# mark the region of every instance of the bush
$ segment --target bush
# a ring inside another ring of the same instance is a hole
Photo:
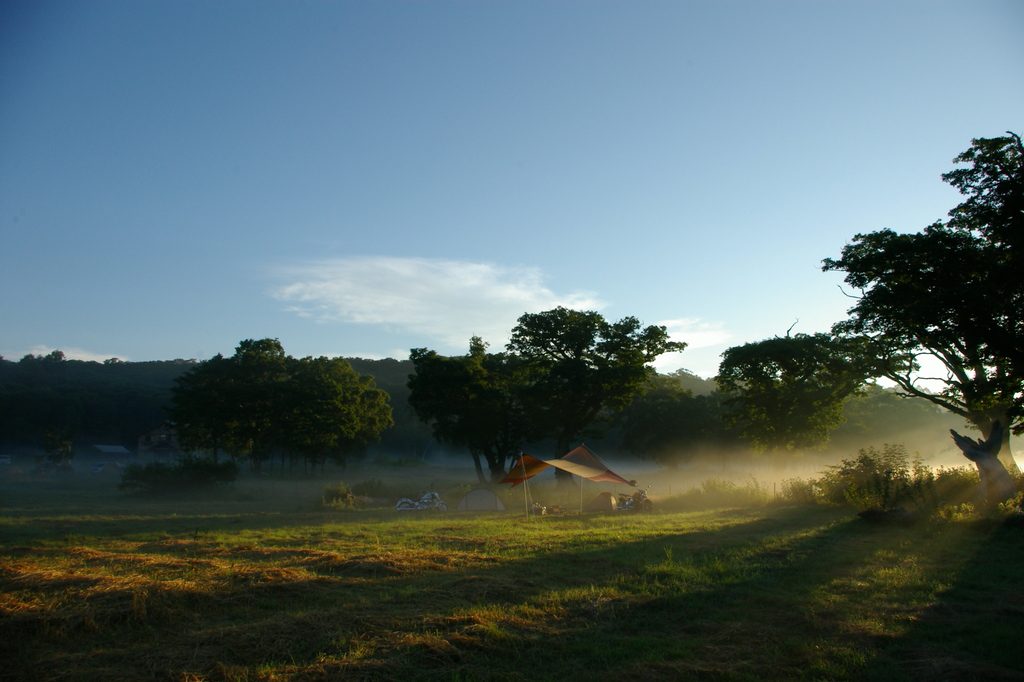
[[[325,486],[320,505],[322,508],[339,509],[351,509],[355,507],[355,496],[351,488],[343,482],[340,482],[336,485],[329,485]]]
[[[820,493],[820,498],[824,503],[836,505],[849,504],[860,509],[876,508],[886,510],[894,508],[909,495],[908,482],[912,473],[905,447],[901,444],[886,444],[881,451],[873,447],[860,450],[857,459],[843,460],[841,464],[828,467],[824,475],[817,483]],[[915,460],[914,468],[924,468]]]
[[[950,504],[961,504],[973,498],[980,484],[980,475],[975,467],[955,467],[950,469],[940,468],[934,473],[934,479],[937,501],[937,505]]]
[[[974,506],[969,501],[958,505],[952,504],[940,504],[935,511],[935,516],[940,519],[947,521],[961,521],[966,520],[972,517],[974,513]]]
[[[979,484],[978,472],[967,467],[933,470],[925,465],[919,457],[910,461],[904,446],[900,444],[885,444],[881,451],[873,447],[860,450],[856,458],[828,468],[822,478],[813,483],[817,490],[817,497],[822,503],[836,505],[849,504],[861,510],[873,509],[890,510],[906,505],[912,505],[920,512],[938,515],[943,518],[959,518],[974,511],[968,502]]]
[[[816,504],[819,500],[818,484],[815,480],[792,479],[781,482],[779,499],[784,502],[791,504],[806,505]]]
[[[179,492],[221,486],[236,481],[239,472],[237,466],[233,461],[215,462],[210,459],[187,456],[172,464],[161,462],[152,462],[144,466],[137,464],[129,464],[123,473],[118,488],[123,489],[134,489],[156,493]]]

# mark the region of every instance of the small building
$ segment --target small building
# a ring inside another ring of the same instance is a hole
[[[177,433],[169,424],[164,423],[148,430],[139,436],[137,452],[139,457],[150,456],[156,459],[173,459],[178,457],[182,454],[180,448]]]

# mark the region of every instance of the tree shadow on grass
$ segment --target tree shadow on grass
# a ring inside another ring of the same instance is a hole
[[[224,561],[224,552],[239,552],[239,567],[199,588],[187,581],[187,560],[173,582],[112,586],[105,592],[106,622],[83,604],[48,616],[40,611],[32,634],[31,619],[0,621],[9,654],[35,639],[45,645],[9,679],[92,678],[102,670],[107,679],[198,676],[208,679],[260,678],[259,670],[273,670],[278,679],[672,679],[875,679],[906,654],[944,646],[944,627],[929,628],[926,620],[903,636],[882,635],[858,620],[857,600],[870,599],[883,618],[915,610],[896,594],[887,602],[868,572],[904,566],[908,555],[924,569],[921,591],[936,571],[957,568],[961,555],[931,538],[928,528],[874,528],[824,512],[777,509],[737,518],[740,522],[682,533],[650,534],[632,541],[595,546],[584,543],[520,558],[493,557],[475,539],[441,534],[434,547],[400,553],[368,548],[359,556],[298,548],[262,549],[249,558],[244,547],[196,554],[190,560]],[[991,582],[956,597],[959,601],[992,603]],[[577,527],[585,534],[585,522],[550,521],[551,532]],[[974,560],[986,562],[987,544]]]
[[[1024,564],[1024,527],[978,522],[968,526],[980,540],[970,559],[958,566],[949,566],[953,580],[952,585],[940,594],[938,601],[920,612],[905,635],[882,643],[884,651],[865,671],[864,679],[918,680],[927,681],[950,680],[1024,680],[1024,656],[1020,653],[1024,639],[1024,587],[1021,568]]]

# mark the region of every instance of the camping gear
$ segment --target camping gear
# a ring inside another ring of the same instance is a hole
[[[556,460],[542,460],[522,453],[518,461],[510,468],[509,474],[502,479],[501,483],[509,483],[513,487],[528,480],[551,466],[581,478],[597,482],[613,482],[636,486],[636,481],[629,481],[614,473],[586,445],[581,445]],[[524,488],[524,501],[529,516],[530,502],[529,487],[527,484]],[[583,487],[581,479],[579,509],[583,512]]]
[[[589,512],[600,511],[614,511],[616,508],[616,503],[611,492],[601,492],[589,503],[584,507],[583,511]]]
[[[471,490],[461,499],[456,507],[458,511],[505,511],[506,507],[500,498],[491,490],[484,488]]]
[[[436,492],[421,491],[422,495],[421,499],[415,502],[409,498],[403,498],[398,501],[395,508],[400,511],[418,511],[429,510],[448,511],[447,506]]]
[[[634,511],[649,512],[653,511],[653,502],[649,499],[647,493],[648,488],[644,489],[637,488],[637,491],[630,496],[620,493],[618,502],[616,504],[615,509],[621,511]]]
[[[554,460],[542,460],[522,453],[519,460],[512,466],[508,475],[500,483],[510,483],[513,487],[540,473],[549,467],[554,467],[589,480],[597,482],[612,482],[630,485],[631,482],[614,473],[585,445],[581,445],[562,457]]]

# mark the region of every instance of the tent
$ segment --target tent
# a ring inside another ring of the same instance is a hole
[[[589,503],[584,507],[583,511],[614,511],[616,508],[616,503],[613,495],[609,492],[601,492]]]
[[[455,508],[459,511],[505,511],[506,507],[493,491],[483,488],[469,491],[461,500]]]
[[[562,457],[554,460],[541,460],[522,453],[519,460],[512,466],[508,475],[500,483],[510,483],[513,487],[540,473],[550,467],[554,467],[589,480],[597,482],[612,482],[632,485],[632,483],[611,471],[586,445],[581,445]]]
[[[556,468],[590,481],[621,483],[635,487],[636,481],[629,481],[614,473],[585,445],[581,445],[562,457],[554,460],[543,460],[521,453],[519,460],[512,466],[508,475],[500,483],[509,483],[513,487],[528,480],[550,467]],[[524,501],[530,513],[528,484],[524,493]],[[583,488],[581,480],[580,491],[580,509],[583,510]]]

